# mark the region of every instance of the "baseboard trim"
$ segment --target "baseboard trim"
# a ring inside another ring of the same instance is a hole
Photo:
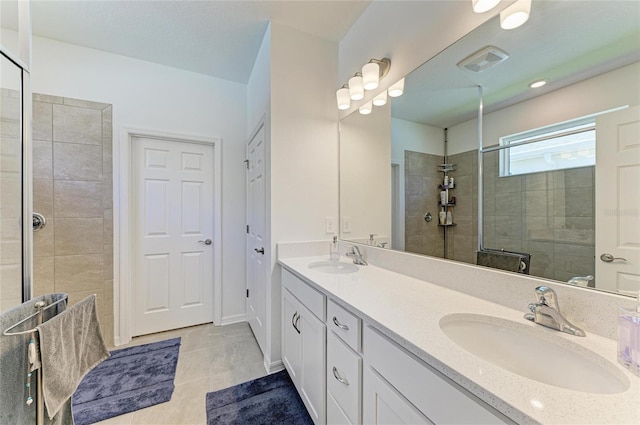
[[[247,321],[246,314],[244,313],[242,314],[222,317],[221,322],[216,326],[222,326],[236,323],[245,322]]]
[[[275,362],[270,362],[265,356],[264,366],[268,374],[269,373],[270,374],[281,371],[281,370],[286,369],[282,360],[279,360]]]

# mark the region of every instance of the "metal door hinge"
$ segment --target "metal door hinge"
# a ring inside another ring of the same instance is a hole
[[[246,164],[246,168],[249,169],[249,159],[245,159],[244,162]]]
[[[246,225],[246,232],[247,234],[250,233],[250,226],[248,225]]]
[[[249,295],[249,289],[246,289],[246,296],[248,299]]]

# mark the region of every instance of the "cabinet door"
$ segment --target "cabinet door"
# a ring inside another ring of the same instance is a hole
[[[283,362],[296,387],[300,386],[300,356],[301,338],[296,325],[297,320],[299,323],[298,301],[285,289],[283,289]]]
[[[301,343],[300,363],[301,367],[301,384],[299,389],[302,397],[313,420],[316,425],[325,424],[326,410],[326,404],[325,400],[326,392],[326,325],[316,317],[303,305],[299,303],[299,312],[301,317],[299,324]]]
[[[431,421],[424,416],[394,388],[374,371],[367,366],[365,369],[363,398],[364,410],[363,414],[364,418],[364,423],[369,424],[381,425],[386,424],[392,425],[405,424],[427,424],[434,425]]]

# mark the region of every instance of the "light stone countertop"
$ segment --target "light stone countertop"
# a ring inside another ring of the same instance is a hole
[[[318,290],[363,318],[366,325],[371,325],[476,396],[519,424],[535,423],[550,424],[640,424],[640,378],[623,368],[616,360],[616,341],[588,333],[586,338],[577,337],[543,327],[523,319],[526,307],[519,311],[440,286],[371,265],[359,267],[359,272],[348,274],[328,274],[312,270],[307,267],[312,262],[329,260],[327,255],[292,258],[279,258],[279,263]],[[463,349],[445,335],[439,325],[441,318],[452,313],[478,314],[505,319],[552,334],[560,342],[575,343],[592,351],[610,361],[616,371],[625,376],[632,383],[626,392],[615,394],[591,394],[560,388],[517,375],[480,358]],[[348,257],[341,257],[341,262],[352,262]]]

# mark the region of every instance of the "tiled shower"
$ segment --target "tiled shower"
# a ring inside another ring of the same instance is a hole
[[[103,334],[108,345],[113,345],[113,247],[112,106],[108,104],[39,94],[33,94],[33,165],[34,211],[43,214],[47,220],[47,227],[34,233],[34,295],[55,292],[67,292],[72,304],[91,294],[97,294],[98,314]]]
[[[556,280],[565,281],[574,276],[595,275],[595,166],[503,177],[499,177],[499,152],[484,153],[483,165],[484,247],[532,254],[530,274]],[[436,165],[443,163],[443,156],[405,151],[405,251],[444,258],[444,228],[438,225],[438,184],[442,183],[443,174]],[[450,196],[456,196],[456,205],[452,209],[454,226],[447,228],[447,259],[475,264],[478,241],[478,204],[477,199],[478,175],[477,151],[473,150],[448,156],[447,162],[455,164],[455,170],[447,174],[455,179],[455,189],[450,190]],[[432,212],[433,219],[428,224],[424,219],[425,212]]]

